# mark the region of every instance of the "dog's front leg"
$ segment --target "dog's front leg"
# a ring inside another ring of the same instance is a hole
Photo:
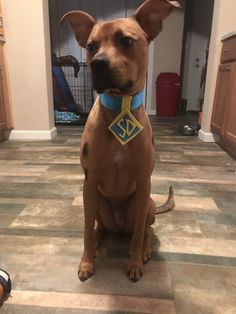
[[[78,272],[79,280],[84,281],[88,279],[93,275],[94,271],[94,267],[95,245],[95,240],[94,231],[96,212],[98,203],[98,199],[97,184],[94,182],[85,180],[84,185],[84,189],[83,193],[84,203],[85,225],[84,234],[84,251],[80,263]]]
[[[134,230],[132,237],[130,253],[130,257],[128,263],[128,267],[127,272],[130,279],[135,282],[139,280],[142,276],[143,270],[142,253],[144,236],[145,224],[150,196],[150,181],[144,184],[143,180],[141,183],[137,183],[136,192],[133,202],[132,206],[135,213],[135,217]]]

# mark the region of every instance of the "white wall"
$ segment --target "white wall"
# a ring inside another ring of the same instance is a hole
[[[154,45],[154,69],[153,74],[152,105],[152,109],[154,114],[155,112],[156,96],[155,91],[155,81],[157,76],[162,72],[174,72],[180,74],[181,63],[182,49],[183,38],[184,20],[185,15],[183,9],[174,9],[172,13],[164,22],[162,31],[155,40]]]
[[[15,129],[11,133],[10,138],[17,139],[50,139],[55,133],[53,114],[53,101],[52,90],[51,67],[50,36],[49,29],[48,0],[2,0],[2,4],[3,18],[6,42],[5,47],[6,58],[8,64],[10,85],[11,91],[13,116]]]
[[[210,132],[214,98],[218,69],[220,62],[220,58],[221,54],[222,44],[221,40],[224,35],[233,31],[236,31],[236,0],[215,0],[215,5],[214,10],[212,32],[210,45],[209,56],[208,70],[207,74],[206,89],[203,110],[203,115],[202,128],[200,131],[199,136],[202,140],[207,141],[215,141]]]

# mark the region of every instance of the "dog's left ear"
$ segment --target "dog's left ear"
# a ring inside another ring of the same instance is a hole
[[[62,18],[60,23],[61,25],[64,21],[68,21],[75,35],[77,40],[82,47],[86,48],[87,41],[92,30],[96,22],[95,21],[92,16],[82,11],[73,11],[66,13]]]
[[[166,0],[147,0],[139,7],[135,13],[134,17],[143,29],[147,35],[149,40],[152,41],[158,34],[162,29],[162,22],[171,12],[174,5],[170,1]],[[175,3],[177,2],[176,0]]]

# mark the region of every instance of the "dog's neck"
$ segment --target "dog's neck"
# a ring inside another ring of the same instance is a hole
[[[122,103],[123,97],[121,96],[113,96],[106,93],[104,93],[99,95],[99,98],[101,105],[108,109],[109,109],[116,112],[120,112],[122,108]],[[132,94],[132,98],[130,106],[130,111],[132,111],[140,107],[143,103],[143,97],[144,93],[145,92],[141,91],[137,93],[133,95]]]

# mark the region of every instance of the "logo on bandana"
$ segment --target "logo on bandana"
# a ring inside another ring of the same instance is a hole
[[[143,130],[143,126],[139,123],[131,113],[130,111],[124,111],[126,112],[121,112],[121,113],[112,123],[109,127],[110,130],[114,135],[120,142],[123,146],[135,137]]]

